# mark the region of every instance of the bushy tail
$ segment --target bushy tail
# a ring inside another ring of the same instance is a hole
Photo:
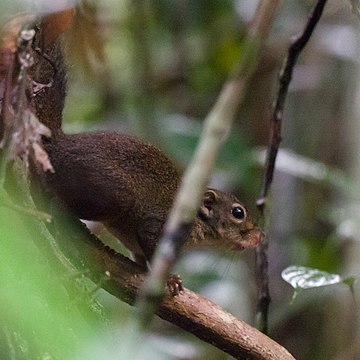
[[[41,38],[41,32],[45,30],[41,28],[34,43],[35,62],[30,75],[33,85],[33,92],[31,102],[33,110],[40,121],[51,130],[53,138],[62,132],[61,128],[62,124],[62,117],[66,94],[67,80],[66,69],[66,65],[63,48],[63,44],[61,38],[57,38],[53,43],[42,49]]]
[[[61,126],[62,124],[62,116],[66,94],[67,80],[66,62],[64,54],[62,35],[72,24],[74,18],[75,12],[74,8],[69,8],[64,10],[51,14],[43,18],[34,43],[34,50],[36,54],[36,61],[33,67],[32,75],[35,86],[34,96],[32,99],[32,105],[39,120],[51,130],[54,137],[62,132]]]

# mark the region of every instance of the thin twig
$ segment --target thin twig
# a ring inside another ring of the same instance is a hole
[[[270,138],[263,181],[263,183],[257,205],[262,217],[264,216],[267,196],[273,179],[276,158],[281,140],[281,127],[283,118],[284,106],[294,68],[300,53],[308,42],[314,30],[320,19],[327,0],[318,0],[313,9],[301,34],[297,36],[289,47],[287,56],[285,60],[283,68],[280,74],[279,84],[279,88],[274,107],[271,122]],[[270,301],[268,271],[267,246],[267,241],[256,249],[257,265],[258,291],[257,312],[257,317],[259,328],[266,333],[268,327],[267,322],[268,310]]]
[[[164,284],[168,277],[170,269],[178,255],[179,251],[192,224],[201,202],[202,195],[209,180],[214,162],[221,145],[230,130],[236,111],[244,96],[246,88],[259,60],[259,54],[265,39],[270,30],[279,1],[275,0],[264,0],[260,3],[244,44],[243,50],[239,59],[239,63],[234,73],[234,77],[226,82],[214,106],[205,120],[204,129],[192,161],[186,171],[169,217],[164,229],[164,234],[156,251],[152,265],[152,269],[141,293],[138,304],[138,319],[140,327],[147,327],[164,292]]]
[[[280,75],[279,84],[280,84],[271,120],[272,128],[271,126],[270,144],[267,156],[263,186],[262,186],[258,203],[259,210],[262,211],[265,205],[266,197],[272,182],[276,157],[281,139],[281,125],[283,116],[284,106],[289,86],[297,59],[303,49],[308,42],[317,24],[320,19],[327,0],[318,0],[312,12],[302,33],[298,36],[295,39],[290,46],[288,52],[284,65]]]

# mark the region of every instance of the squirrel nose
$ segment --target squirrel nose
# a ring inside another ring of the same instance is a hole
[[[247,230],[249,231],[254,229],[254,224],[252,222],[248,222],[248,220],[245,225]]]

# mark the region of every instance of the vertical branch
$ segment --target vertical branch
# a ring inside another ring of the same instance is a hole
[[[257,205],[263,218],[266,205],[267,196],[272,183],[276,159],[281,139],[281,127],[283,118],[284,106],[290,82],[292,78],[293,71],[300,53],[308,42],[314,30],[320,19],[327,0],[318,0],[313,9],[303,30],[293,41],[288,50],[287,56],[285,60],[283,68],[280,74],[279,87],[271,119],[270,138],[267,155],[263,183]],[[258,327],[266,333],[268,326],[268,310],[270,301],[268,271],[267,247],[268,245],[266,241],[256,249],[256,260],[258,287],[257,304],[257,319]]]
[[[174,262],[185,239],[185,236],[191,227],[200,204],[202,195],[208,182],[215,159],[222,143],[229,132],[237,109],[243,98],[249,81],[256,67],[262,47],[271,27],[279,0],[262,0],[259,5],[254,19],[249,29],[248,35],[245,40],[243,50],[239,58],[239,62],[232,78],[225,83],[216,102],[205,120],[204,127],[199,143],[192,160],[183,177],[182,182],[167,222],[164,228],[164,232],[152,262],[152,270],[144,284],[138,303],[138,325],[144,327],[148,326],[155,310],[164,292],[164,284],[168,277],[170,269]]]

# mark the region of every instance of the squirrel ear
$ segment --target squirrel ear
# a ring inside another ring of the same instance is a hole
[[[210,206],[211,208],[213,204],[217,201],[218,197],[217,193],[213,190],[209,189],[204,193],[202,203],[203,204],[206,206]]]
[[[199,218],[203,221],[205,221],[212,217],[212,208],[218,197],[218,196],[215,191],[211,190],[208,190],[204,193],[202,202],[199,210],[198,213]]]

